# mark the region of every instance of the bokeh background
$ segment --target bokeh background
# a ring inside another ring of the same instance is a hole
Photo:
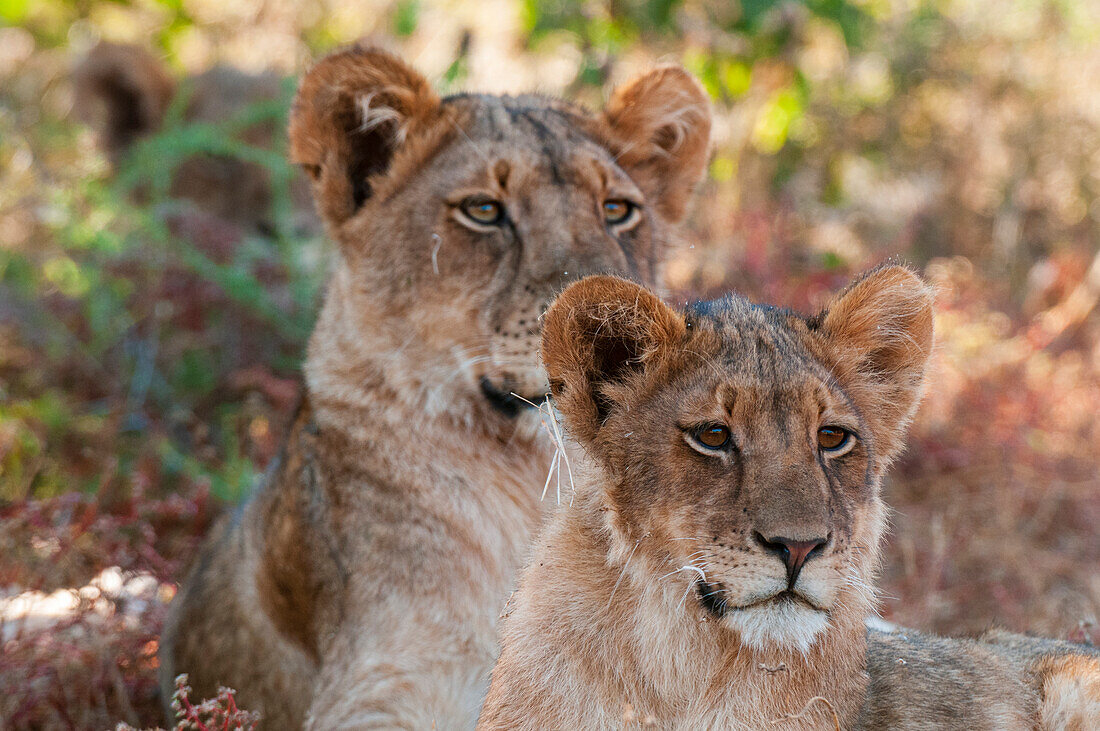
[[[698,76],[715,102],[714,154],[684,236],[666,270],[673,298],[715,295],[731,288],[770,302],[812,311],[854,273],[891,257],[914,263],[940,288],[935,372],[908,451],[890,477],[886,495],[895,512],[883,578],[885,619],[940,633],[971,634],[996,626],[1077,640],[1096,639],[1100,600],[1100,255],[1100,3],[1090,0],[314,0],[0,0],[0,728],[100,728],[162,724],[155,692],[156,640],[166,603],[205,529],[224,507],[244,495],[276,451],[299,392],[298,369],[324,280],[328,248],[295,171],[285,161],[285,118],[297,75],[322,53],[363,36],[402,54],[443,90],[541,91],[600,106],[610,87],[658,61],[679,61]],[[82,95],[78,65],[100,40],[137,44],[150,51],[177,84],[153,133],[113,150],[95,132],[103,114]]]

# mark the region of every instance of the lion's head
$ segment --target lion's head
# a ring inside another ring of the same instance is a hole
[[[424,413],[485,413],[507,418],[523,407],[522,398],[538,401],[546,391],[545,374],[537,359],[540,318],[553,297],[570,281],[594,273],[620,273],[652,284],[668,238],[706,164],[710,121],[707,101],[698,84],[680,68],[660,67],[616,92],[601,115],[564,102],[538,96],[436,95],[421,75],[387,52],[358,48],[330,55],[309,71],[300,88],[291,116],[291,156],[312,175],[317,204],[341,256],[312,346],[307,370],[313,392],[351,401],[356,382],[376,376]]]
[[[200,148],[178,161],[171,156],[163,165],[172,165],[168,192],[173,198],[188,201],[200,212],[269,235],[276,227],[273,206],[281,199],[270,169],[232,149],[271,148],[278,136],[278,123],[267,109],[284,98],[284,81],[272,73],[250,74],[222,65],[177,82],[160,58],[141,46],[101,42],[86,55],[73,72],[74,112],[95,130],[99,146],[115,167],[123,168],[139,142],[162,132],[173,105],[179,106],[179,119],[173,123],[222,128],[227,139],[207,139],[201,134],[172,146],[180,149],[199,142]],[[293,177],[289,189],[295,229],[303,234],[316,232],[320,226],[310,210],[308,187],[301,175]],[[240,123],[251,115],[257,121],[247,124]],[[139,187],[144,192],[147,180]]]
[[[555,400],[571,434],[590,455],[602,485],[587,497],[605,517],[612,559],[646,573],[650,581],[681,581],[693,597],[682,605],[702,618],[717,619],[739,634],[742,643],[760,649],[790,648],[804,653],[840,615],[860,622],[873,605],[872,585],[885,519],[879,484],[885,468],[901,449],[903,432],[918,402],[933,336],[932,290],[907,268],[891,267],[874,271],[842,293],[819,316],[809,318],[733,296],[675,311],[642,287],[614,277],[591,277],[569,287],[546,315],[542,350]]]

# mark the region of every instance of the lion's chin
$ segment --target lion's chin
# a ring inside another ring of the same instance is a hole
[[[745,607],[727,610],[722,620],[737,632],[745,645],[760,651],[795,650],[805,655],[818,638],[829,626],[829,618],[827,612],[812,607],[807,603],[783,596],[778,596],[771,600]]]

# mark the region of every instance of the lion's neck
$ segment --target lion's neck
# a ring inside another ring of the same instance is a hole
[[[537,499],[548,462],[548,444],[533,413],[510,419],[494,411],[480,394],[459,383],[453,370],[403,331],[391,321],[372,317],[363,298],[346,276],[335,275],[310,343],[305,367],[306,389],[316,423],[323,435],[338,436],[348,452],[348,469],[398,484],[402,489],[428,493],[455,485],[469,485],[470,499],[490,501],[498,495],[532,516],[538,511]]]
[[[533,418],[509,418],[495,411],[477,389],[468,374],[459,371],[451,360],[424,343],[418,334],[357,286],[344,267],[332,276],[321,313],[309,344],[304,370],[307,390],[319,421],[346,431],[348,436],[367,443],[386,439],[387,432],[413,424],[422,441],[430,439],[436,444],[436,451],[452,440],[468,447],[474,439],[480,447],[522,452],[528,445],[541,450],[536,436],[538,420]]]

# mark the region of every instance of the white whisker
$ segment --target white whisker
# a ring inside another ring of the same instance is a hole
[[[436,242],[432,250],[431,257],[433,272],[438,277],[440,273],[438,265],[438,253],[442,243],[442,239],[439,234],[433,233],[431,238]]]
[[[528,399],[514,392],[509,394],[535,408],[540,414],[543,426],[547,431],[556,448],[556,457],[553,464],[557,469],[557,501],[560,506],[560,493],[561,481],[560,466],[561,462],[565,463],[571,496],[569,503],[571,507],[576,494],[575,482],[571,468],[571,464],[566,446],[563,432],[552,408],[549,395],[548,394],[542,404],[536,404]],[[549,484],[549,474],[547,484]]]
[[[451,123],[454,128],[459,131],[473,150],[487,165],[491,165],[491,161],[489,159],[481,150],[473,140],[459,124],[454,119],[450,119]]]
[[[635,543],[633,548],[626,561],[609,597],[606,609],[610,608],[614,596],[625,575],[626,571],[633,556],[639,545],[642,538],[639,538]]]
[[[698,573],[704,582],[707,580],[704,571],[699,567],[691,565],[684,565],[658,578],[658,580],[662,580],[668,577],[686,570],[687,571],[694,571]]]

